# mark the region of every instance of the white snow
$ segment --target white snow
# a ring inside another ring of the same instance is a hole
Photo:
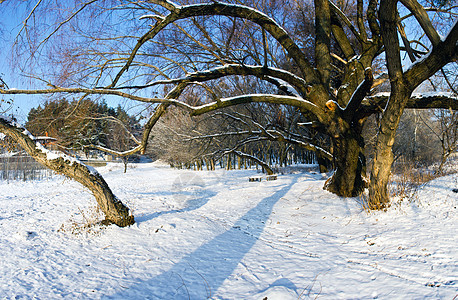
[[[151,18],[149,19],[163,20],[164,18],[163,16],[151,14],[147,14],[149,15],[143,15],[139,17],[139,20],[146,19]]]
[[[451,99],[458,100],[458,96],[453,93],[449,92],[443,92],[437,91],[439,92],[430,91],[426,91],[428,92],[414,92],[411,96],[411,98],[416,99],[428,98],[437,97],[449,98]],[[374,98],[377,97],[390,97],[390,92],[379,92],[372,96],[369,96]]]
[[[297,97],[300,97],[297,91],[287,82],[281,79],[280,79],[273,77],[267,76],[270,78],[277,81],[280,85],[280,87],[286,88],[287,91],[291,94]]]
[[[2,258],[0,262],[0,294],[3,299],[262,299],[376,299],[454,299],[458,289],[458,197],[451,188],[458,188],[458,174],[434,180],[421,189],[416,200],[395,205],[386,212],[366,213],[357,198],[342,199],[322,190],[324,176],[308,171],[278,176],[276,181],[248,182],[248,177],[256,175],[255,170],[201,172],[169,169],[165,164],[137,164],[123,175],[123,164],[111,164],[99,169],[117,196],[133,210],[137,223],[127,229],[114,226],[85,229],[78,225],[91,218],[95,200],[81,185],[58,176],[42,181],[8,183],[0,181],[0,246]]]
[[[417,98],[422,99],[420,98],[439,97],[448,98],[458,100],[458,96],[456,94],[449,92],[440,92],[428,91],[426,92],[422,92],[414,93],[412,94],[412,98]]]

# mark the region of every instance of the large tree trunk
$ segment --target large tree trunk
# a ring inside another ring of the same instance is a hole
[[[19,125],[0,117],[0,131],[10,137],[24,148],[25,151],[37,161],[45,166],[82,184],[92,192],[100,208],[105,214],[105,223],[113,223],[122,227],[130,225],[134,223],[134,217],[130,214],[129,210],[112,192],[108,185],[100,174],[96,170],[85,165],[72,158],[65,155],[56,155],[50,152],[34,140],[30,133]]]
[[[368,185],[365,176],[365,172],[366,168],[365,163],[365,157],[363,153],[363,141],[360,135],[354,133],[335,139],[334,144],[334,157],[335,171],[331,178],[325,184],[324,189],[343,197],[352,197],[360,195]]]
[[[395,139],[396,132],[407,101],[410,96],[410,92],[403,88],[402,85],[392,85],[392,92],[390,100],[386,108],[381,121],[376,143],[375,156],[372,164],[370,184],[369,187],[369,207],[372,209],[386,209],[389,205],[388,185],[391,173],[391,169],[393,161],[393,157],[392,149]]]

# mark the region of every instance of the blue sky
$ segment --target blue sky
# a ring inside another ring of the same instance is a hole
[[[0,75],[11,88],[33,88],[19,73],[17,69],[12,68],[10,59],[11,55],[10,51],[12,42],[22,26],[22,23],[38,0],[34,1],[6,1],[0,4]],[[39,105],[45,98],[39,95],[35,96],[31,95],[15,95],[2,98],[14,100],[14,105],[13,112],[20,122],[24,122],[30,109]],[[116,106],[121,103],[119,98],[107,98],[107,103],[111,106]],[[418,25],[409,19],[406,22],[408,32],[418,27]],[[403,54],[406,64],[409,64],[406,57]],[[447,27],[453,24],[442,24]]]
[[[27,88],[27,83],[20,79],[19,74],[12,68],[10,59],[11,57],[10,46],[11,48],[11,42],[20,30],[26,9],[24,5],[13,5],[17,7],[12,8],[12,4],[7,5],[8,1],[7,1],[0,5],[0,25],[1,29],[0,36],[0,74],[9,87],[21,88],[22,87]],[[38,106],[42,98],[38,96],[14,95],[9,95],[2,98],[7,99],[12,99],[14,104],[14,113],[20,122],[24,122],[30,108]]]
[[[0,75],[10,88],[24,89],[39,88],[31,85],[29,80],[21,74],[19,70],[11,65],[11,44],[14,39],[22,27],[23,22],[38,1],[5,1],[0,6]],[[19,122],[24,123],[27,119],[27,115],[31,108],[36,107],[45,100],[45,96],[41,95],[5,95],[1,99],[12,99],[14,104],[13,110],[7,113],[12,112]],[[104,97],[109,106],[115,107],[119,104],[126,106],[122,99],[114,97]],[[140,110],[134,108],[132,114]]]

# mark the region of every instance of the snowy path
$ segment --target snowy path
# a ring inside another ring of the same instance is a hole
[[[35,182],[0,183],[0,244],[2,251],[0,266],[0,299],[264,299],[346,299],[453,299],[458,293],[458,230],[457,194],[450,190],[458,185],[457,174],[433,181],[418,194],[418,201],[393,207],[387,213],[379,212],[368,215],[362,210],[356,199],[341,199],[322,190],[323,182],[321,175],[311,173],[282,175],[276,181],[248,182],[247,178],[256,171],[236,171],[196,172],[172,170],[163,166],[142,164],[122,175],[121,166],[111,165],[101,170],[115,193],[134,210],[137,223],[129,228],[92,229],[86,234],[71,234],[72,222],[89,216],[95,201],[76,183],[56,177],[49,181]]]

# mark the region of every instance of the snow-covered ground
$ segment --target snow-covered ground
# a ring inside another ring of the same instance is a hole
[[[395,205],[386,212],[366,213],[356,198],[342,199],[322,190],[324,179],[322,175],[310,172],[282,175],[275,181],[248,182],[248,177],[256,174],[255,170],[196,172],[171,169],[161,164],[139,164],[122,174],[122,165],[111,164],[100,170],[114,191],[134,212],[137,223],[131,227],[81,228],[81,224],[94,218],[95,199],[78,184],[58,176],[46,181],[0,183],[0,299],[208,299],[281,299],[454,299],[458,293],[458,195],[451,190],[458,187],[458,174],[435,179],[419,191],[416,200]]]

